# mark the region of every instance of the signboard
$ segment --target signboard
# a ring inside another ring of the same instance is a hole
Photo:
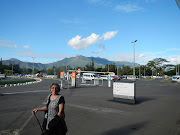
[[[132,83],[115,82],[113,84],[113,97],[116,98],[120,99],[133,100],[131,101],[135,102],[135,98],[136,94],[135,89],[135,84],[134,82]]]
[[[60,78],[64,78],[64,72],[60,72]]]
[[[72,78],[76,78],[76,72],[72,72]]]
[[[78,71],[78,75],[80,75],[81,70],[79,68]]]
[[[71,86],[75,86],[76,88],[76,72],[72,72],[72,73]]]

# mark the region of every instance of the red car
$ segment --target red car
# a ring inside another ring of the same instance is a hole
[[[44,77],[42,75],[38,74],[37,77]]]
[[[113,80],[120,80],[120,77],[118,76],[112,76],[113,78]]]

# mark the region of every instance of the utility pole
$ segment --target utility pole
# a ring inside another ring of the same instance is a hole
[[[32,73],[34,77],[34,61],[35,57],[31,57],[33,58],[33,70]]]
[[[141,75],[140,67],[139,65],[139,80]]]
[[[144,78],[145,76],[145,65],[144,67]]]
[[[178,65],[178,76],[179,74],[179,63]]]
[[[12,76],[13,74],[13,61],[12,63]]]
[[[134,42],[130,42],[133,43],[133,80],[135,81],[136,78],[135,73],[135,42],[138,42],[137,41],[136,39]]]

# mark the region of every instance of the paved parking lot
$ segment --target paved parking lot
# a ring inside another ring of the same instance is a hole
[[[65,106],[66,120],[68,128],[68,132],[67,135],[83,135],[81,134],[90,135],[150,135],[154,134],[161,135],[179,135],[180,119],[180,84],[176,83],[171,83],[170,81],[154,80],[144,81],[139,79],[136,83],[136,104],[129,104],[118,102],[113,100],[112,88],[108,88],[107,86],[79,86],[76,88],[61,90],[62,95],[64,95],[66,102]],[[0,93],[4,93],[20,92],[15,94],[5,94],[0,97],[0,119],[4,124],[0,126],[0,134],[17,133],[23,135],[37,135],[41,134],[40,128],[35,118],[31,113],[31,109],[45,104],[45,97],[49,94],[48,87],[53,82],[59,82],[59,80],[44,80],[40,83],[26,86],[20,86],[13,88],[1,88]],[[37,116],[41,122],[43,119],[43,112],[38,112]],[[27,90],[27,93],[23,92]]]

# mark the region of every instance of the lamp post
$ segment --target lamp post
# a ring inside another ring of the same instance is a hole
[[[135,42],[138,42],[137,41],[136,39],[134,42],[130,42],[133,43],[133,79],[135,82],[136,77],[135,76]]]
[[[144,78],[145,76],[145,65],[144,67]]]
[[[179,55],[178,57],[178,76],[179,74]]]
[[[33,70],[32,73],[34,77],[34,61],[35,57],[31,57],[33,58]]]
[[[140,67],[139,65],[139,80],[141,75]]]
[[[176,62],[176,71],[175,75],[177,75],[177,59]]]
[[[108,63],[108,73],[109,71],[109,61]]]
[[[12,64],[12,76],[14,71],[13,70],[13,61]]]

